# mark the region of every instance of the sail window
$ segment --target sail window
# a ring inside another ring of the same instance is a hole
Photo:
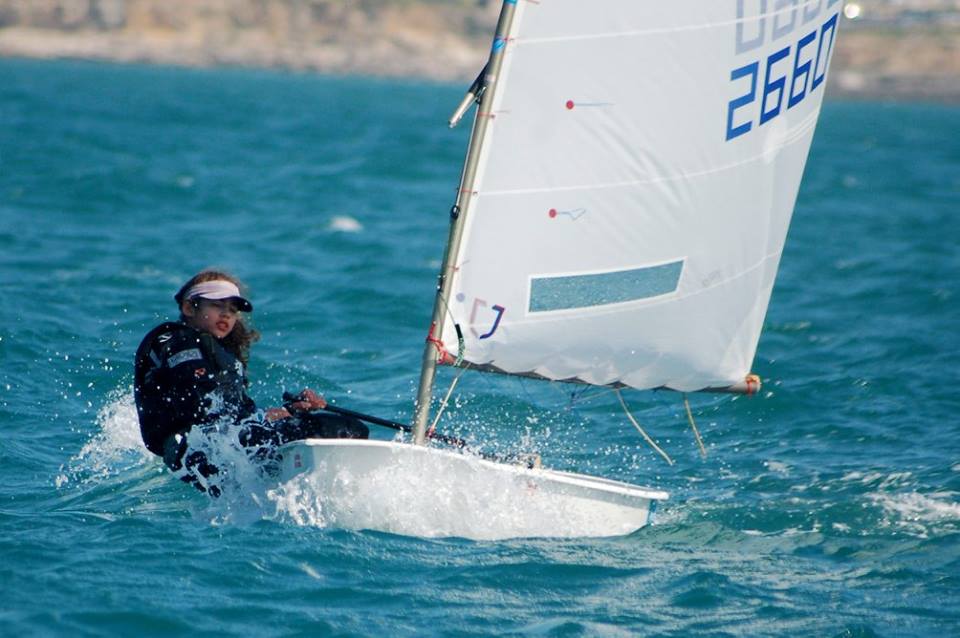
[[[646,299],[672,293],[677,289],[683,265],[683,260],[653,266],[610,272],[550,277],[531,277],[528,312],[543,312],[591,307]]]

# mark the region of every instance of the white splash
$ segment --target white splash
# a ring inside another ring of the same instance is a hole
[[[141,441],[138,419],[131,388],[119,388],[110,393],[104,406],[99,409],[95,420],[99,429],[83,446],[56,478],[55,483],[58,488],[65,486],[72,480],[80,480],[84,482],[100,479],[116,474],[125,468],[142,465],[154,456],[145,449]]]
[[[202,452],[207,458],[208,462],[217,468],[218,473],[207,477],[194,475],[207,491],[216,486],[220,494],[219,498],[205,498],[198,502],[204,507],[194,512],[195,517],[215,525],[251,524],[264,518],[264,505],[270,505],[265,495],[267,488],[276,482],[270,474],[276,470],[276,465],[270,462],[257,462],[239,442],[240,428],[230,424],[213,425],[202,427],[195,426],[190,432],[188,449],[184,458],[197,451]],[[186,474],[186,469],[171,473],[178,478]]]
[[[216,524],[252,523],[264,519],[264,503],[269,504],[264,494],[268,486],[275,485],[276,480],[267,475],[272,466],[252,461],[239,444],[237,427],[194,429],[190,437],[191,448],[205,453],[210,461],[220,469],[220,473],[209,480],[201,479],[206,485],[217,485],[222,491],[222,498],[209,498],[177,480],[182,473],[173,473],[164,468],[161,460],[146,449],[142,442],[132,388],[122,387],[112,391],[96,416],[97,430],[55,478],[56,488],[108,485],[119,477],[118,487],[126,486],[123,491],[131,492],[129,487],[147,476],[156,477],[153,472],[143,473],[150,466],[165,477],[171,495],[195,492],[196,498],[185,501],[196,519]],[[164,498],[154,490],[149,499]],[[175,506],[179,509],[184,501],[177,496]]]

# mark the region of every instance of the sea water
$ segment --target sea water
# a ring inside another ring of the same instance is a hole
[[[249,285],[262,338],[252,351],[250,392],[264,408],[277,404],[281,391],[314,387],[342,407],[408,421],[438,268],[468,131],[443,125],[464,86],[235,70],[204,71],[135,66],[6,60],[0,68],[0,635],[509,635],[564,636],[688,635],[960,636],[960,248],[960,109],[950,106],[829,101],[824,106],[755,364],[765,388],[757,397],[693,396],[691,405],[709,452],[701,459],[678,394],[627,393],[636,417],[677,462],[671,467],[644,445],[610,393],[467,373],[439,427],[493,451],[541,453],[545,464],[669,490],[653,525],[629,536],[604,539],[534,539],[485,542],[340,529],[317,508],[283,497],[236,458],[235,489],[215,502],[174,479],[140,444],[131,393],[133,352],[147,329],[177,313],[171,295],[194,272],[211,264],[232,270]],[[444,489],[443,476],[421,476],[417,488],[370,493],[377,506],[401,516],[410,497],[428,500]],[[438,386],[444,390],[453,377],[443,370]]]

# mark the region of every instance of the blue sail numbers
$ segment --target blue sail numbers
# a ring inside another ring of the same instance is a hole
[[[838,26],[839,12],[829,13],[840,0],[827,0],[823,11],[824,0],[810,0],[800,7],[800,0],[755,0],[760,14],[755,18],[746,18],[745,11],[746,0],[737,0],[736,53],[754,58],[730,71],[730,85],[737,95],[728,102],[726,122],[726,140],[731,141],[772,120],[784,111],[798,105],[824,82]],[[769,47],[779,43],[784,45],[767,54]],[[768,6],[773,6],[774,12],[767,13]]]

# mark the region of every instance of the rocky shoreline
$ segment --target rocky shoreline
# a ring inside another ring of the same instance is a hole
[[[473,2],[411,0],[199,0],[0,0],[0,56],[43,58],[70,58],[196,66],[278,67],[341,74],[361,74],[398,77],[411,76],[441,80],[472,79],[482,65],[497,15],[495,7],[482,7]]]
[[[181,3],[164,0],[0,0],[0,57],[66,58],[195,66],[273,67],[329,73],[422,78],[443,81],[468,81],[477,73],[485,58],[497,12],[498,2],[419,0],[196,0]],[[873,25],[865,27],[847,23],[839,39],[831,79],[833,97],[960,102],[960,27],[926,26],[906,30]]]
[[[831,95],[842,97],[960,103],[960,27],[919,26],[909,29],[872,25],[868,27],[858,27],[846,24],[838,39],[831,72],[830,87]]]

